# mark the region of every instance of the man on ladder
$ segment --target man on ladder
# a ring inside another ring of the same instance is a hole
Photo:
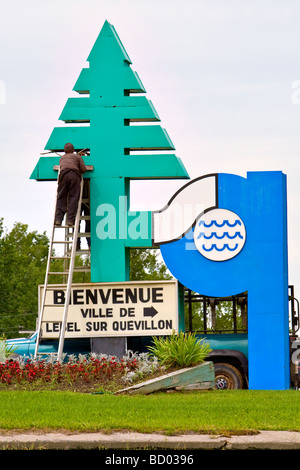
[[[73,226],[74,224],[77,211],[80,194],[80,186],[82,175],[87,169],[85,164],[81,155],[74,153],[74,145],[68,142],[64,147],[65,154],[60,158],[57,197],[55,216],[55,225],[60,226],[61,225],[66,212],[67,212],[67,218],[66,225]]]
[[[73,145],[69,143],[64,146],[65,153],[60,159],[56,205],[54,223],[52,229],[45,279],[44,288],[38,322],[38,333],[36,341],[35,354],[35,358],[38,357],[40,341],[42,333],[42,325],[44,322],[44,310],[47,306],[46,301],[46,294],[53,289],[49,280],[49,275],[62,275],[67,277],[66,296],[65,294],[64,308],[62,316],[57,358],[60,361],[62,357],[69,304],[75,260],[79,225],[80,224],[83,186],[82,174],[87,170],[87,168],[80,154],[75,154]],[[51,261],[58,259],[68,261],[68,267],[61,272],[51,271]],[[65,228],[65,240],[56,240],[54,236],[55,229],[59,230]],[[56,254],[53,248],[56,243],[63,243],[65,247],[63,255]],[[62,226],[62,221],[67,211],[67,219],[66,226]]]

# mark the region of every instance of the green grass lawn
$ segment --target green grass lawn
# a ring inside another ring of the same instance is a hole
[[[235,390],[231,391],[210,391],[179,393],[158,393],[145,396],[139,395],[134,396],[106,394],[88,394],[68,392],[32,391],[0,391],[0,430],[65,430],[82,432],[127,430],[141,432],[163,432],[168,434],[192,432],[201,433],[240,433],[255,432],[259,430],[289,430],[300,431],[300,391],[262,391]]]

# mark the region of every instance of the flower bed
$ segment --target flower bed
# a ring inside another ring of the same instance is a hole
[[[146,354],[137,355],[130,352],[127,355],[120,359],[114,356],[100,355],[92,354],[88,356],[80,356],[77,358],[69,356],[67,361],[58,362],[51,356],[43,360],[32,359],[28,360],[7,360],[0,364],[0,389],[30,389],[34,390],[46,389],[69,390],[85,392],[106,391],[114,391],[128,383],[132,383],[140,378],[146,377],[156,372],[160,367],[156,359],[150,357]]]

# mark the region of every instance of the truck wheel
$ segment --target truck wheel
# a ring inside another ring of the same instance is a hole
[[[243,389],[243,378],[240,372],[234,367],[229,364],[225,363],[217,363],[214,365],[215,373],[215,388],[219,390],[234,389]]]

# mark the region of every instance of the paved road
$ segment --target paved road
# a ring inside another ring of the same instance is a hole
[[[124,449],[129,450],[166,449],[171,451],[190,450],[247,450],[252,449],[261,450],[265,449],[274,450],[300,450],[300,432],[285,432],[263,431],[253,435],[247,435],[227,437],[222,436],[202,435],[195,434],[187,435],[168,436],[157,434],[143,434],[130,432],[106,434],[100,433],[75,433],[71,434],[51,432],[52,433],[5,433],[0,436],[0,450],[17,449],[37,449],[76,450],[80,449],[89,450],[107,449],[108,450],[119,450]]]

